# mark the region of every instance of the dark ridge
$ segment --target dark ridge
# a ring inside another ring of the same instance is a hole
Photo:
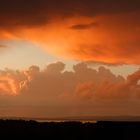
[[[104,121],[100,121],[96,123],[91,123],[89,122],[83,123],[79,121],[75,121],[57,122],[38,122],[31,120],[27,121],[23,120],[0,120],[0,136],[5,138],[10,137],[10,139],[15,138],[19,139],[32,138],[37,138],[41,139],[46,138],[53,139],[53,138],[69,140],[78,139],[76,140],[83,139],[87,140],[92,138],[93,140],[97,139],[108,139],[115,140],[113,139],[124,140],[139,140],[140,138],[140,122],[122,122]]]

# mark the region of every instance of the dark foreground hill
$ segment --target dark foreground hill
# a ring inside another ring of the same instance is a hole
[[[0,120],[0,137],[3,137],[11,139],[13,138],[22,139],[29,139],[27,138],[34,139],[45,139],[43,138],[50,139],[59,139],[72,140],[77,139],[75,140],[84,139],[86,140],[91,139],[95,140],[102,139],[106,139],[115,140],[113,139],[122,140],[140,140],[140,122],[109,122],[105,121],[94,123],[71,122],[45,122],[41,123],[34,121],[14,120]]]

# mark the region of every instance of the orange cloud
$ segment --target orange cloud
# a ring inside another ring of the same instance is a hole
[[[140,15],[136,12],[131,13],[127,13],[112,15],[104,15],[92,17],[80,16],[75,16],[63,19],[59,18],[54,19],[50,21],[50,23],[39,27],[25,28],[19,28],[14,30],[11,34],[12,38],[19,39],[24,39],[28,41],[31,41],[44,49],[48,52],[52,54],[56,55],[60,57],[69,58],[76,60],[90,61],[106,63],[111,64],[140,64],[139,58],[140,46],[139,48],[140,33],[139,26],[140,22],[138,17]],[[74,29],[78,27],[78,30]],[[7,32],[8,37],[9,36]]]
[[[11,95],[16,95],[17,94],[17,90],[18,88],[15,83],[14,80],[7,77],[0,77],[0,88],[1,94],[3,92],[4,93],[13,94]]]
[[[65,66],[66,65],[61,62],[55,62],[57,63],[52,63],[47,66],[44,70],[40,70],[38,66],[31,66],[28,70],[24,71],[20,71],[6,70],[1,72],[0,77],[0,89],[1,93],[5,94],[16,95],[24,94],[28,97],[33,97],[39,99],[39,98],[44,100],[48,98],[57,98],[62,95],[66,93],[65,97],[79,98],[88,100],[89,99],[122,99],[126,98],[129,99],[133,98],[138,97],[139,93],[138,93],[140,86],[139,87],[140,72],[139,70],[136,72],[130,75],[125,79],[121,76],[115,76],[110,70],[103,67],[99,67],[98,71],[91,68],[88,68],[87,64],[83,63],[79,63],[79,64],[73,66],[73,68],[74,72],[71,72],[65,71]]]
[[[109,77],[109,74],[111,77],[111,72],[110,74],[105,72],[106,71],[105,68],[102,72],[104,73],[101,78],[99,83],[96,83],[98,82],[94,80],[91,82],[86,82],[82,83],[79,85],[77,85],[76,90],[75,92],[77,96],[83,99],[93,99],[93,100],[97,99],[101,100],[108,99],[114,100],[122,99],[120,100],[127,99],[139,99],[140,95],[139,97],[140,85],[139,86],[140,75],[140,70],[139,70],[132,74],[127,77],[127,80],[124,79],[120,76],[117,77],[112,79],[112,81]],[[101,74],[100,70],[99,73]]]
[[[14,71],[9,69],[4,70],[6,71],[1,71],[0,74],[0,93],[4,95],[4,94],[11,95],[18,95],[25,82],[26,82],[26,78],[23,72]]]
[[[118,64],[122,63],[131,64],[140,64],[139,58],[140,46],[139,39],[140,41],[140,22],[139,17],[140,11],[139,2],[135,0],[123,1],[124,2],[118,1],[119,2],[110,1],[104,2],[103,0],[99,1],[93,0],[86,0],[79,1],[79,0],[67,2],[63,0],[59,2],[55,0],[51,1],[49,0],[31,1],[27,4],[26,0],[21,0],[20,2],[17,0],[12,1],[6,0],[9,4],[7,6],[7,2],[2,1],[0,15],[1,20],[0,27],[0,38],[9,40],[10,39],[22,39],[30,41],[35,43],[39,46],[51,53],[58,56],[87,61],[87,60],[106,63],[113,64]]]
[[[122,114],[127,112],[128,105],[132,108],[128,111],[133,112],[135,109],[136,114],[140,112],[135,108],[139,102],[139,97],[140,87],[139,83],[140,75],[140,70],[130,75],[125,79],[121,76],[116,76],[108,69],[101,67],[97,70],[90,68],[84,63],[80,63],[73,66],[73,71],[66,71],[65,66],[62,62],[50,63],[44,70],[40,70],[38,66],[32,66],[25,71],[19,71],[9,70],[1,71],[0,78],[0,108],[5,102],[8,108],[13,108],[18,110],[23,108],[23,112],[27,113],[25,109],[27,107],[31,114],[39,115],[43,114],[52,115],[56,116],[58,114],[58,110],[61,111],[61,115],[80,115],[84,111],[85,115],[90,113],[93,115],[97,110],[97,113],[113,113],[114,109]],[[120,106],[123,107],[123,112],[121,112]],[[131,105],[135,101],[136,106]],[[17,95],[15,96],[9,96],[11,95]],[[109,112],[107,111],[109,108]]]
[[[90,82],[86,82],[86,83],[79,84],[76,88],[76,96],[78,96],[80,98],[85,99],[83,100],[87,99],[91,99],[94,95],[94,87],[95,89],[94,85],[95,87],[94,83]]]
[[[2,0],[0,7],[0,40],[16,40],[21,39],[33,42],[43,49],[53,54],[61,57],[74,59],[78,60],[100,62],[106,64],[140,64],[140,41],[140,21],[139,16],[140,12],[139,1],[135,0],[120,1],[86,0],[73,0],[69,1],[63,0],[29,0]],[[5,70],[0,72],[0,105],[7,102],[8,106],[13,105],[18,111],[21,106],[25,106],[32,108],[33,112],[35,113],[38,106],[40,108],[40,112],[46,112],[53,115],[61,114],[60,111],[64,114],[74,115],[76,114],[80,115],[84,112],[88,114],[98,112],[103,113],[107,112],[108,107],[110,112],[113,112],[114,108],[119,112],[122,108],[122,112],[128,113],[126,108],[130,107],[132,113],[135,109],[135,114],[140,114],[139,109],[132,105],[132,103],[139,103],[139,96],[140,86],[139,84],[140,74],[139,70],[131,75],[126,80],[121,76],[116,76],[109,70],[101,66],[98,71],[90,68],[85,64],[81,63],[73,66],[73,72],[65,71],[65,64],[58,62],[49,65],[41,71],[38,66],[31,66],[28,70],[24,71]],[[13,99],[11,95],[17,95]],[[2,49],[6,46],[0,45]]]

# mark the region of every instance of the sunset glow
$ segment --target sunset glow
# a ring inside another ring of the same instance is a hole
[[[139,105],[140,107],[140,71],[139,67],[140,63],[140,4],[137,0],[112,1],[96,0],[38,0],[1,0],[0,11],[0,98],[0,116],[27,116],[36,117],[81,116],[104,115],[140,115]]]

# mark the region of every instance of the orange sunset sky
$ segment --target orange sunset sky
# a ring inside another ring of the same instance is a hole
[[[140,68],[140,2],[137,0],[54,0],[0,0],[0,116],[29,117],[53,117],[76,116],[86,116],[125,115],[140,115]]]

